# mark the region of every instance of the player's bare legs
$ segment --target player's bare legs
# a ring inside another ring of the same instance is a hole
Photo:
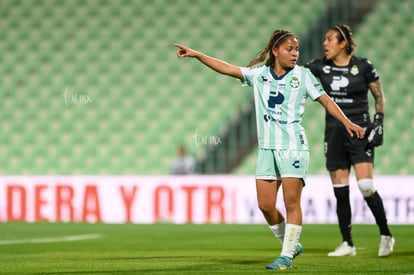
[[[301,233],[302,216],[300,204],[300,199],[303,186],[303,183],[301,179],[291,178],[284,178],[283,182],[279,180],[263,180],[257,179],[256,184],[257,194],[259,207],[269,225],[269,227],[282,244],[282,251],[280,255],[273,263],[266,266],[267,269],[280,269],[281,266],[291,267],[291,260],[303,252],[303,248],[298,241]],[[283,192],[284,202],[286,209],[287,216],[286,223],[282,214],[276,207],[277,196],[279,188],[283,184]]]
[[[266,180],[256,179],[256,185],[258,204],[260,209],[269,225],[277,224],[285,220],[280,211],[276,207],[277,196],[279,188],[282,184],[281,180]],[[283,178],[283,195],[287,216],[287,223],[302,225],[302,214],[300,205],[300,201],[303,184],[302,180],[297,178]]]
[[[284,203],[286,208],[287,218],[287,223],[292,224],[298,225],[302,225],[302,214],[300,202],[303,185],[302,179],[298,178],[283,178],[282,187],[283,191]]]
[[[281,181],[256,179],[256,184],[257,196],[258,204],[259,208],[263,214],[265,219],[269,225],[275,225],[280,223],[284,221],[284,217],[276,207],[276,203],[278,190],[281,184]]]
[[[358,163],[353,166],[355,173],[357,181],[364,179],[370,178],[371,180],[373,177],[373,164],[368,162],[364,162],[362,163]]]

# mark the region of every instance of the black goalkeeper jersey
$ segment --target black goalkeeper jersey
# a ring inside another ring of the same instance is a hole
[[[369,119],[368,93],[369,89],[369,83],[373,82],[379,79],[379,74],[368,59],[352,56],[348,66],[336,66],[331,60],[321,59],[312,60],[305,65],[320,81],[324,89],[327,93],[338,105],[349,119],[355,123],[363,126]],[[332,125],[339,124],[340,122],[326,112],[326,125]]]

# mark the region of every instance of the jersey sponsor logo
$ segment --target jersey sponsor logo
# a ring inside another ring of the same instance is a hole
[[[264,117],[265,122],[276,122],[280,124],[287,124],[287,121],[283,120],[281,120],[278,118],[273,117],[272,115],[281,115],[282,113],[274,110],[277,104],[278,105],[279,105],[283,103],[285,98],[283,94],[280,92],[270,91],[269,97],[267,102],[268,104],[268,108],[267,110],[268,114],[265,114]]]
[[[349,82],[348,78],[347,78],[343,76],[334,76],[330,85],[332,90],[335,91],[339,91],[340,89],[348,86]]]
[[[282,93],[273,91],[270,91],[270,93],[268,101],[268,107],[271,108],[275,108],[276,105],[279,105],[283,103],[284,99],[284,95]]]
[[[280,124],[287,124],[287,122],[288,121],[284,120],[277,119],[272,116],[268,114],[265,114],[263,117],[265,122],[276,122]]]
[[[336,102],[334,103],[352,103],[354,102],[352,98],[334,98],[332,99]]]

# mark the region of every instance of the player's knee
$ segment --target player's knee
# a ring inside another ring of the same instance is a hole
[[[258,207],[262,213],[270,213],[275,210],[275,204],[271,204],[273,203],[267,201],[259,200],[258,205]]]
[[[376,191],[376,190],[373,185],[373,180],[371,179],[362,179],[357,182],[358,184],[359,189],[364,197],[369,197],[373,195]]]

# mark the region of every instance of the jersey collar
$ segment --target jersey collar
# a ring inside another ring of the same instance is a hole
[[[287,72],[279,77],[275,74],[272,66],[269,66],[269,70],[272,76],[275,80],[279,80],[283,79],[285,75],[286,75],[291,71],[295,68],[292,68],[286,71]]]

